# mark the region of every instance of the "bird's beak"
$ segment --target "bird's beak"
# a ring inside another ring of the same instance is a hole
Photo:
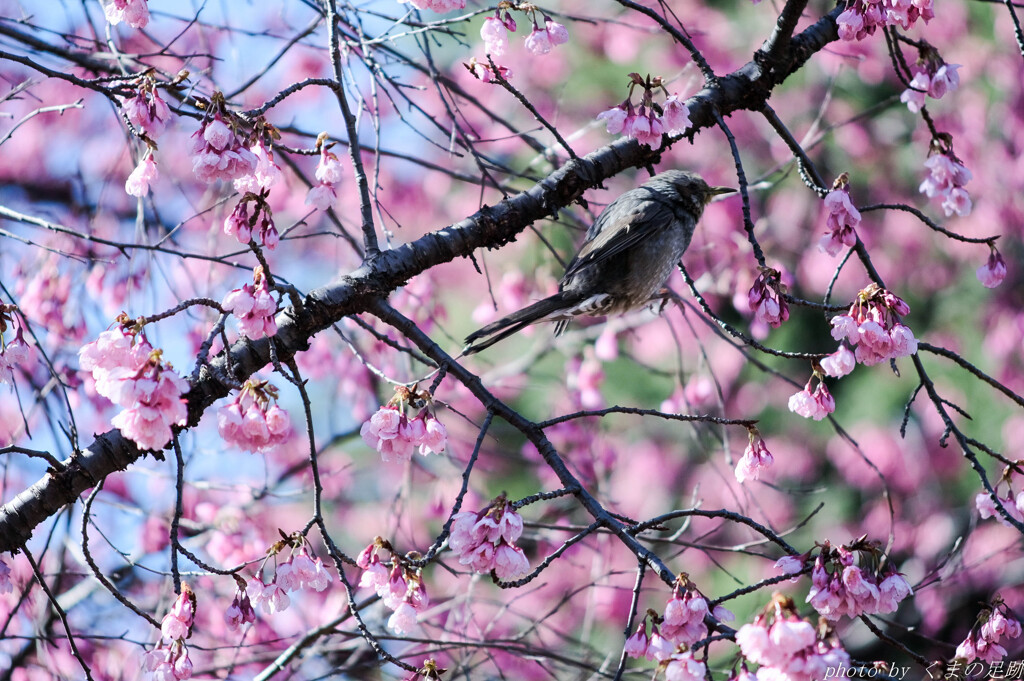
[[[713,198],[718,195],[732,193],[739,191],[735,188],[727,187],[710,187],[707,192],[705,203],[710,203]]]

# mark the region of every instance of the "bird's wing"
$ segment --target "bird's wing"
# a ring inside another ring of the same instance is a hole
[[[626,201],[616,200],[601,213],[588,235],[579,252],[568,265],[562,279],[563,283],[585,266],[605,261],[620,254],[649,236],[671,225],[675,217],[670,206],[658,200]]]

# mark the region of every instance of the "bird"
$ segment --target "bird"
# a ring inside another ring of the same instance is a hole
[[[644,306],[660,291],[685,252],[705,207],[715,196],[737,191],[731,187],[711,187],[696,173],[678,170],[669,170],[656,175],[643,184],[622,194],[605,208],[590,227],[578,252],[568,264],[559,284],[558,292],[481,328],[467,336],[463,355],[469,355],[485,349],[530,325],[546,321],[556,321],[555,336],[561,334],[572,319],[578,316],[601,316],[619,314]]]

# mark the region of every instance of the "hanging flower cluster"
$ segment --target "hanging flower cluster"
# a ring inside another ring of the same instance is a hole
[[[801,416],[819,421],[835,411],[835,401],[824,382],[822,372],[816,367],[803,390],[791,396],[788,403],[789,410]],[[811,388],[815,380],[817,380],[817,386],[812,392]]]
[[[643,658],[653,661],[665,662],[683,653],[689,647],[708,636],[708,630],[705,620],[711,615],[706,599],[684,573],[677,578],[671,596],[661,616],[653,610],[649,610],[634,633],[626,641],[624,649],[628,657]],[[714,609],[713,617],[722,621],[733,621],[734,615],[721,605]]]
[[[461,512],[453,516],[448,544],[461,565],[467,565],[480,574],[492,573],[498,580],[509,581],[518,579],[529,573],[529,563],[522,549],[514,545],[523,532],[523,518],[514,510],[503,493],[495,498],[488,507],[478,512]]]
[[[444,13],[458,9],[464,9],[466,6],[466,0],[400,0],[398,2],[411,4],[418,9],[424,10],[428,9],[438,13]]]
[[[977,279],[987,288],[994,288],[1000,285],[1006,276],[1007,272],[1006,264],[1001,254],[996,247],[994,243],[990,243],[990,253],[986,263],[978,268],[976,272]]]
[[[253,284],[246,284],[240,289],[232,289],[221,302],[225,310],[233,314],[238,320],[241,333],[252,340],[274,335],[277,331],[275,316],[277,303],[272,296],[262,265],[254,267]]]
[[[249,149],[250,145],[245,135],[238,133],[236,120],[225,121],[224,112],[226,105],[222,94],[216,91],[211,98],[209,111],[213,114],[203,121],[199,130],[192,135],[195,139],[192,150],[193,158],[193,171],[197,179],[208,184],[220,180],[229,181],[252,174],[257,170],[258,158]]]
[[[13,368],[27,359],[29,354],[29,347],[23,337],[23,327],[19,326],[15,334],[15,338],[5,345],[4,340],[4,333],[8,331],[9,324],[13,322],[12,313],[18,309],[16,305],[10,304],[0,304],[0,384],[6,383],[13,384]]]
[[[255,622],[256,616],[255,611],[247,591],[245,582],[241,581],[237,590],[229,607],[225,610],[224,617],[225,622],[229,630],[233,631],[237,631],[242,625]]]
[[[403,558],[396,553],[390,543],[379,536],[357,556],[357,565],[364,570],[360,578],[359,587],[373,588],[383,602],[385,606],[394,611],[387,624],[396,634],[401,635],[413,631],[417,625],[417,616],[430,604],[428,599],[419,569],[406,565]],[[387,561],[382,561],[381,556],[385,551],[391,555]]]
[[[142,665],[144,671],[151,673],[154,681],[181,681],[191,678],[193,669],[184,640],[191,636],[197,602],[196,595],[187,584],[182,584],[182,589],[171,609],[161,622],[161,639],[154,650],[148,652],[143,656]]]
[[[850,657],[830,629],[820,630],[799,616],[791,599],[776,593],[773,597],[773,601],[762,614],[758,615],[753,624],[744,624],[736,633],[736,640],[745,659],[762,666],[756,676],[760,679],[785,679],[789,681],[819,681],[827,677],[827,672],[850,666]]]
[[[165,129],[170,119],[170,111],[168,105],[160,96],[153,79],[148,77],[143,79],[135,96],[125,100],[121,106],[122,113],[136,130],[154,139],[160,136]]]
[[[245,591],[251,606],[259,607],[267,614],[273,614],[287,609],[292,604],[288,593],[306,589],[321,593],[332,583],[333,579],[319,558],[310,558],[307,539],[299,531],[281,539],[269,549],[268,554],[276,559],[287,549],[290,554],[287,560],[275,563],[274,574],[269,583],[264,582],[260,569],[247,583]],[[243,620],[247,614],[243,610]]]
[[[929,173],[918,189],[930,198],[941,198],[943,212],[948,218],[955,213],[962,217],[970,214],[973,206],[968,192],[964,187],[972,177],[972,173],[959,161],[950,148],[944,148],[940,145],[933,144],[931,152],[924,164]]]
[[[827,541],[822,544],[811,573],[812,586],[806,601],[828,620],[836,621],[843,616],[856,617],[866,614],[883,614],[896,612],[899,602],[914,592],[909,584],[893,565],[885,560],[880,548],[876,543],[859,540],[851,544],[832,548]],[[809,553],[801,557],[800,571],[809,559]]]
[[[291,423],[286,411],[276,404],[277,392],[276,388],[267,382],[251,378],[245,383],[233,402],[220,408],[217,413],[218,431],[220,435],[227,443],[249,452],[263,452],[286,442],[291,432]]]
[[[900,318],[908,314],[910,309],[906,302],[894,294],[873,283],[860,292],[847,314],[835,316],[831,321],[833,338],[838,341],[844,341],[855,348],[855,361],[870,367],[882,361],[912,355],[917,352],[918,342],[911,329],[901,322]],[[838,371],[849,366],[848,357],[837,353],[834,364],[829,362],[829,368]]]
[[[171,425],[185,426],[187,415],[186,404],[182,396],[191,386],[167,364],[163,363],[160,350],[154,349],[141,334],[141,326],[123,314],[118,317],[119,326],[102,333],[97,340],[85,345],[79,352],[81,368],[92,373],[97,393],[125,409],[110,421],[126,437],[137,443],[142,449],[161,450],[172,437]]]
[[[337,193],[335,185],[341,182],[344,176],[344,172],[339,157],[329,150],[334,144],[325,144],[326,138],[326,133],[321,133],[317,140],[317,145],[320,149],[320,157],[315,173],[315,177],[318,183],[310,189],[305,200],[305,205],[311,205],[321,211],[325,211],[332,207],[337,201]]]
[[[735,469],[735,475],[738,482],[742,483],[748,480],[758,480],[761,473],[773,464],[773,457],[756,427],[749,427],[749,443]]]
[[[267,201],[268,190],[264,189],[257,193],[246,193],[225,220],[223,230],[225,234],[235,237],[238,242],[244,245],[249,245],[251,240],[256,240],[267,248],[273,250],[280,240],[280,236],[274,224],[270,207]],[[252,204],[252,209],[250,214],[250,204]]]
[[[1024,523],[1024,487],[1018,492],[1014,493],[1014,479],[1017,474],[1017,466],[1007,466],[1003,470],[999,480],[994,483],[995,501],[987,491],[977,494],[975,500],[976,507],[982,519],[994,518],[1000,523],[1009,527],[1013,527],[1000,511],[1000,509],[1017,522]],[[1000,496],[999,489],[1005,482],[1006,486],[1005,496]]]
[[[958,71],[961,65],[945,63],[937,51],[927,43],[922,41],[923,46],[920,50],[920,56],[914,67],[914,74],[909,87],[900,95],[901,102],[905,103],[911,112],[918,112],[925,104],[926,96],[936,99],[940,99],[947,93],[958,89],[960,81]]]
[[[484,44],[486,54],[496,57],[504,54],[509,45],[508,32],[516,32],[517,24],[509,10],[517,10],[525,12],[531,20],[532,30],[525,38],[525,46],[528,51],[537,56],[548,54],[553,47],[568,42],[569,36],[565,26],[555,21],[548,14],[541,12],[533,3],[517,3],[501,0],[495,10],[494,16],[486,18],[481,27],[480,34]]]
[[[606,121],[607,132],[614,134],[622,133],[652,147],[660,145],[663,133],[672,135],[681,134],[690,127],[689,109],[677,94],[670,95],[660,76],[652,78],[649,74],[645,80],[636,73],[630,73],[629,96],[618,106],[598,114],[597,119]],[[638,109],[634,109],[632,102],[632,95],[635,87],[640,87],[643,91]],[[654,94],[660,90],[667,97],[662,105],[654,102]]]
[[[132,28],[141,29],[148,25],[150,17],[148,6],[148,0],[107,0],[103,4],[104,13],[108,23],[115,26],[124,21]]]
[[[282,178],[282,173],[281,169],[274,160],[273,150],[264,143],[262,135],[258,135],[255,144],[248,149],[257,159],[255,168],[251,174],[244,175],[233,180],[233,185],[236,191],[243,193],[258,193],[263,190],[268,190]],[[261,122],[260,127],[270,130],[270,125]],[[276,134],[271,129],[271,135]]]
[[[996,598],[982,610],[967,637],[956,649],[956,657],[964,660],[967,664],[978,658],[990,663],[998,662],[1007,656],[1008,652],[999,642],[1005,638],[1014,639],[1021,637],[1022,628],[1020,622],[1014,617],[1000,597]]]
[[[919,19],[923,19],[926,23],[934,17],[933,0],[848,0],[847,8],[837,19],[839,38],[845,41],[860,40],[876,31],[878,27],[899,26],[905,30],[910,29]]]
[[[444,425],[430,413],[431,396],[428,392],[402,386],[398,386],[394,397],[370,417],[361,427],[360,434],[366,443],[380,453],[384,462],[401,462],[410,460],[417,448],[421,455],[443,452],[447,444],[447,431]],[[414,418],[408,418],[405,412],[407,407],[420,410]]]
[[[748,307],[755,315],[756,320],[773,328],[777,328],[789,318],[789,308],[784,296],[786,288],[781,279],[781,271],[766,267],[760,267],[759,274],[748,293]]]
[[[831,191],[825,196],[824,203],[828,213],[826,224],[828,231],[819,241],[819,249],[831,256],[836,256],[844,248],[851,248],[856,244],[857,236],[855,230],[861,220],[861,215],[851,202],[849,196],[848,175],[844,172],[835,182]]]

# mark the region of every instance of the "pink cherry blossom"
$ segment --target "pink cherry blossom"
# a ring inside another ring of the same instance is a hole
[[[673,135],[681,134],[687,130],[690,126],[691,122],[689,117],[690,113],[686,104],[677,95],[673,95],[667,99],[663,105],[663,111],[662,120],[666,132]]]
[[[28,358],[29,354],[29,347],[24,339],[23,332],[23,328],[19,326],[14,339],[5,346],[0,346],[0,384],[6,383],[13,384],[14,377],[13,372],[14,367],[25,362]]]
[[[824,383],[820,381],[812,394],[810,390],[811,382],[801,391],[790,397],[788,405],[789,409],[795,413],[806,418],[811,418],[817,421],[823,419],[835,411],[835,402]]]
[[[789,319],[789,309],[788,304],[783,296],[784,287],[781,281],[781,274],[779,270],[768,268],[763,268],[748,292],[747,301],[750,310],[754,312],[755,320],[774,328],[778,328],[785,321]]]
[[[277,331],[275,316],[277,304],[271,294],[266,276],[264,276],[262,266],[257,266],[254,270],[254,284],[246,284],[240,289],[234,289],[227,294],[222,302],[223,308],[237,317],[241,333],[252,340],[274,335]]]
[[[102,5],[107,21],[112,25],[117,25],[123,21],[133,28],[140,29],[148,26],[149,18],[148,0],[109,0]]]
[[[399,0],[402,2],[408,2],[418,9],[424,10],[427,9],[440,13],[444,13],[458,9],[463,9],[467,6],[465,0]]]
[[[128,195],[138,197],[145,196],[149,191],[151,183],[155,182],[159,176],[159,172],[152,153],[147,153],[137,166],[128,177],[125,183],[125,190]]]
[[[1000,285],[1007,274],[1007,270],[1005,262],[1000,252],[993,247],[990,251],[989,257],[986,263],[977,269],[976,274],[977,279],[987,288],[994,288]]]
[[[142,86],[134,97],[125,100],[121,107],[123,113],[130,123],[139,131],[155,139],[161,135],[170,119],[170,110],[166,103],[160,96],[155,86]]]
[[[952,92],[958,89],[960,83],[958,69],[962,66],[958,64],[942,64],[931,78],[931,82],[928,88],[928,93],[932,98],[939,99],[943,97],[947,92]]]
[[[266,452],[286,442],[291,434],[291,424],[286,412],[271,401],[276,395],[276,390],[264,381],[250,379],[243,386],[234,401],[220,408],[217,413],[218,431],[221,437],[228,443],[245,451],[256,452]]]
[[[504,23],[496,16],[486,18],[481,26],[480,35],[485,44],[485,52],[496,57],[504,54],[509,45],[508,30]]]
[[[851,204],[847,187],[844,183],[840,188],[835,189],[825,196],[824,203],[828,214],[826,225],[829,231],[819,240],[819,249],[832,256],[836,256],[844,247],[849,248],[855,246],[857,238],[855,230],[861,220],[861,216],[858,210]]]
[[[693,658],[692,652],[688,652],[676,653],[669,657],[665,669],[665,681],[704,681],[707,671],[706,664]]]
[[[624,646],[624,651],[626,655],[632,658],[641,658],[647,656],[648,641],[646,616],[641,622],[635,633],[628,637]]]
[[[321,150],[320,158],[315,172],[315,176],[319,183],[333,185],[341,182],[344,176],[344,172],[340,161],[337,155],[330,151],[324,146]]]
[[[193,161],[193,170],[196,178],[205,183],[212,183],[218,180],[228,181],[254,174],[259,164],[259,158],[242,144],[242,139],[226,124],[222,116],[218,113],[214,117],[203,122],[201,128],[193,136],[195,140],[192,147]]]
[[[920,111],[925,104],[926,97],[929,93],[931,84],[929,75],[923,71],[919,71],[909,83],[910,87],[903,91],[900,98],[901,102],[905,103],[910,111],[916,113]]]
[[[773,464],[773,458],[760,435],[751,432],[750,441],[735,469],[735,475],[738,482],[742,483],[748,480],[758,480],[761,473]]]
[[[600,113],[595,117],[599,120],[605,120],[608,133],[615,134],[623,133],[627,119],[627,111],[620,106],[611,108]]]
[[[325,211],[333,207],[337,201],[337,192],[333,185],[320,183],[311,187],[305,199],[305,204],[312,206],[321,211]]]
[[[856,364],[856,360],[854,354],[847,345],[841,344],[836,352],[823,358],[820,363],[825,375],[837,378],[845,376],[852,372]]]
[[[243,193],[249,192],[258,193],[262,190],[268,190],[282,178],[282,171],[273,159],[273,151],[267,148],[261,138],[249,149],[257,160],[253,173],[234,179],[233,184],[236,191]]]

